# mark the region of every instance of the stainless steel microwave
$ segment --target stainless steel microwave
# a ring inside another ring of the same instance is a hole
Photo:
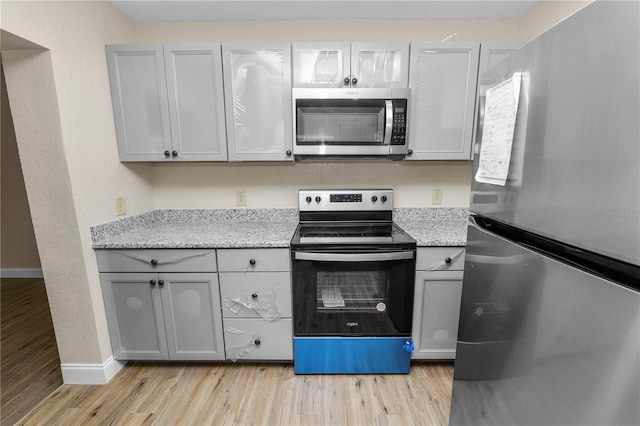
[[[293,152],[296,159],[305,159],[321,157],[338,158],[382,158],[401,159],[408,153],[407,122],[407,108],[409,101],[410,89],[373,88],[294,88],[292,92],[293,96]]]

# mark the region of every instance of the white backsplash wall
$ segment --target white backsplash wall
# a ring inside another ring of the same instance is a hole
[[[334,162],[267,163],[236,163],[156,164],[153,168],[153,182],[156,208],[236,208],[236,191],[246,190],[247,208],[297,208],[297,190],[303,188],[391,188],[395,190],[395,207],[431,207],[432,189],[443,189],[443,204],[439,207],[468,207],[472,163],[463,161],[433,162],[371,161],[361,162]]]

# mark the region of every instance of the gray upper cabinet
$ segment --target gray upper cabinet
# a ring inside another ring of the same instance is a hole
[[[219,45],[188,46],[182,45],[165,45],[164,50],[171,128],[172,149],[178,152],[177,160],[218,161],[227,161],[227,153],[224,108],[221,49]]]
[[[411,89],[410,113],[409,146],[411,153],[405,159],[412,160],[470,160],[479,55],[479,43],[412,43],[411,50],[409,85]]]
[[[106,47],[109,74],[119,156],[121,161],[165,161],[164,150],[171,150],[171,140],[168,103],[163,53],[162,46],[135,46],[114,45]]]
[[[292,148],[291,66],[291,44],[278,44],[256,45],[233,44],[223,46],[224,94],[227,131],[228,155],[230,161],[293,161]]]
[[[110,45],[106,49],[120,161],[226,161],[224,117],[224,106],[222,94],[222,71],[219,45],[148,46]]]
[[[384,87],[407,87],[408,82],[409,52],[409,43],[293,43],[294,87],[363,87],[367,88]]]

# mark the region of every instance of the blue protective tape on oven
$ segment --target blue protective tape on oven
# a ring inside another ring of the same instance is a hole
[[[414,351],[414,343],[412,339],[408,337],[402,347],[405,351],[410,352],[410,353]]]

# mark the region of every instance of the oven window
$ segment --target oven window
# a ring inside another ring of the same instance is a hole
[[[387,336],[410,335],[412,319],[415,267],[415,259],[384,261],[333,261],[299,260],[294,257],[293,262],[292,285],[295,336]]]
[[[297,145],[372,145],[383,144],[385,127],[385,100],[297,100],[296,111]]]

